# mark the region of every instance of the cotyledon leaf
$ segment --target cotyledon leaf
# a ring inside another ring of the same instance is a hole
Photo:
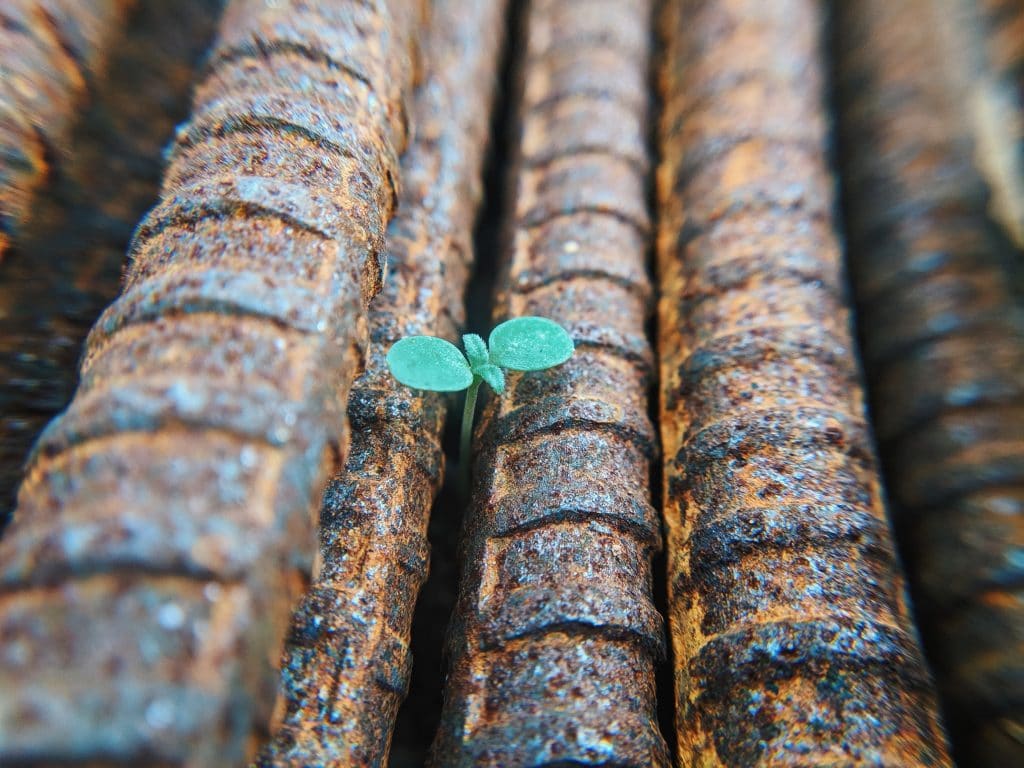
[[[489,336],[490,359],[493,364],[514,370],[525,371],[542,370],[565,362],[574,353],[574,344],[568,333],[557,323],[547,318],[526,316],[509,320],[495,327]]]
[[[465,357],[455,345],[441,338],[429,336],[414,336],[401,339],[393,345],[387,354],[386,359],[392,374],[401,383],[414,388],[435,391],[459,391],[467,388],[473,381],[473,374]]]

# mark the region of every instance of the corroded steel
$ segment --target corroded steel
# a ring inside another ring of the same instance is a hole
[[[78,390],[69,408],[41,436],[21,489],[15,517],[0,550],[0,762],[37,761],[223,765],[241,761],[269,721],[278,677],[276,661],[294,599],[304,585],[316,550],[313,529],[320,493],[332,466],[345,457],[344,403],[363,354],[366,331],[364,304],[378,287],[385,229],[395,203],[399,153],[405,143],[406,105],[414,71],[412,51],[422,8],[413,2],[232,0],[204,77],[197,87],[192,120],[178,131],[159,202],[136,230],[124,292],[100,319],[87,341]]]
[[[980,135],[981,153],[992,155],[994,184],[997,208],[1005,209],[1011,221],[1010,227],[1019,248],[1024,248],[1024,0],[980,0],[975,10],[981,17],[987,65],[994,78],[990,80],[986,71],[982,76],[982,89],[977,82],[971,84],[969,100],[986,104],[982,118],[985,130]],[[960,0],[972,6],[971,0]],[[982,93],[981,99],[976,95],[979,89]]]
[[[834,202],[826,146],[820,4],[811,0],[689,0],[666,4],[662,26],[666,39],[657,195],[660,211],[658,336],[669,580],[669,616],[675,659],[679,764],[709,766],[854,765],[949,765],[930,680],[911,624],[882,498],[859,384],[832,210]]]
[[[0,529],[6,524],[29,449],[45,425],[66,406],[74,390],[78,357],[86,334],[104,308],[116,297],[128,243],[134,226],[158,196],[163,149],[186,116],[195,66],[211,41],[222,6],[221,0],[140,0],[131,14],[122,36],[109,49],[108,75],[93,82],[89,103],[68,140],[74,150],[62,162],[58,173],[33,203],[33,213],[0,266]]]
[[[647,413],[647,393],[653,362],[644,327],[651,293],[644,263],[650,228],[644,190],[650,164],[645,146],[650,5],[632,0],[602,0],[599,5],[568,0],[538,0],[529,5],[518,117],[521,131],[510,224],[511,250],[498,297],[499,316],[545,315],[564,325],[575,339],[577,352],[565,365],[538,373],[510,375],[506,394],[490,400],[477,432],[474,500],[463,533],[460,595],[450,634],[450,662],[441,727],[431,753],[433,764],[447,766],[668,765],[667,749],[656,724],[654,666],[664,653],[663,624],[651,598],[651,555],[661,547],[660,525],[650,502],[649,471],[657,443]]]
[[[1019,292],[1020,269],[1007,242],[986,215],[988,192],[975,166],[969,131],[962,119],[964,96],[943,76],[945,54],[931,34],[934,6],[926,1],[895,3],[872,0],[841,7],[837,27],[841,154],[844,162],[851,245],[851,262],[881,455],[887,469],[896,527],[906,558],[918,617],[946,707],[958,756],[965,766],[999,766],[1024,764],[1024,404],[1024,303]]]
[[[402,160],[403,191],[399,212],[387,231],[388,274],[383,291],[373,302],[370,317],[371,348],[366,374],[354,385],[347,410],[353,430],[349,463],[329,484],[321,512],[321,564],[314,585],[298,606],[287,641],[283,666],[284,720],[258,762],[266,766],[385,766],[397,711],[408,687],[411,662],[409,644],[413,608],[428,565],[427,523],[444,464],[441,437],[445,409],[442,397],[398,385],[389,374],[383,355],[401,336],[416,334],[440,335],[453,339],[464,321],[462,299],[472,258],[472,230],[482,192],[481,175],[504,23],[504,3],[491,0],[436,0],[424,50],[426,77],[413,105],[416,139]]]
[[[103,75],[110,46],[120,32],[132,0],[5,0],[0,6],[0,258],[14,233],[29,217],[33,197],[52,172],[52,164],[56,158],[67,154],[70,132],[92,83]]]

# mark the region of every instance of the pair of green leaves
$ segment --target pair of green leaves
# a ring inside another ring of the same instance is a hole
[[[437,391],[461,391],[481,380],[486,381],[498,394],[504,391],[503,368],[520,371],[542,370],[564,363],[574,353],[574,345],[568,333],[554,321],[541,317],[521,317],[504,322],[493,329],[486,344],[477,334],[464,334],[465,355],[454,345],[443,339],[430,336],[414,336],[401,339],[392,346],[386,357],[391,374],[400,382],[413,388]]]

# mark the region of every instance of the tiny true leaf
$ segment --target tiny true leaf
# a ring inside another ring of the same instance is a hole
[[[523,371],[541,370],[563,363],[573,355],[574,345],[571,336],[559,325],[550,319],[539,317],[524,317],[508,320],[494,328],[489,336],[490,362],[500,367]]]
[[[474,377],[466,358],[457,347],[444,339],[428,336],[412,336],[401,339],[393,345],[387,354],[386,361],[393,376],[401,383],[414,388],[436,391],[459,391],[467,388],[473,383]]]
[[[489,358],[487,345],[479,335],[471,333],[463,335],[463,343],[472,368],[475,371],[481,366],[488,364]]]
[[[503,394],[505,387],[505,380],[503,372],[497,365],[487,363],[473,370],[478,375],[498,394]]]

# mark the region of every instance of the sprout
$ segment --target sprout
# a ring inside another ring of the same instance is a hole
[[[443,339],[430,336],[412,336],[401,339],[392,346],[385,357],[392,375],[401,383],[412,388],[444,392],[467,390],[461,428],[460,459],[468,469],[468,460],[477,395],[480,384],[483,380],[498,394],[503,393],[505,386],[504,369],[523,371],[543,370],[562,364],[572,356],[574,347],[571,337],[560,325],[544,317],[524,317],[508,320],[493,329],[487,342],[475,334],[463,335],[465,355],[453,344]]]

